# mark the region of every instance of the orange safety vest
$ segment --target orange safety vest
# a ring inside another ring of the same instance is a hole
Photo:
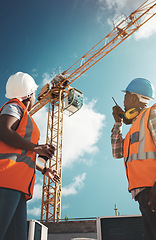
[[[156,104],[151,107],[144,109],[139,115],[131,127],[125,138],[124,143],[124,160],[126,173],[129,184],[129,191],[136,188],[145,187],[149,187],[153,186],[156,175],[156,147],[151,136],[151,134],[148,128],[148,122],[150,111],[152,107],[156,107]]]
[[[32,198],[33,191],[35,180],[35,176],[36,154],[35,152],[19,149],[6,144],[4,142],[0,141],[0,187],[8,188],[17,190],[22,192],[26,194],[25,195],[27,200],[31,198]],[[35,144],[37,144],[39,139],[40,133],[38,128],[32,117],[29,114],[24,104],[18,100],[16,99],[12,99],[5,104],[4,104],[0,110],[1,111],[4,106],[5,105],[9,103],[14,102],[20,106],[23,110],[23,115],[16,131],[21,137]]]

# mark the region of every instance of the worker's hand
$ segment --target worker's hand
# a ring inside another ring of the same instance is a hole
[[[59,183],[60,182],[60,178],[57,174],[57,171],[52,168],[47,168],[45,175],[49,178],[55,183]]]
[[[156,182],[151,189],[151,201],[149,202],[149,206],[150,205],[153,212],[156,212]]]
[[[50,159],[54,153],[55,149],[55,147],[49,144],[46,144],[42,145],[36,145],[34,148],[34,152],[40,155],[48,157],[48,159]]]
[[[111,109],[113,110],[112,114],[114,118],[115,122],[121,122],[124,116],[124,114],[125,112],[121,109],[122,108],[117,105],[116,105]]]

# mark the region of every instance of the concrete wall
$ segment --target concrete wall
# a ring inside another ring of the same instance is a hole
[[[48,240],[70,240],[73,238],[86,238],[97,239],[97,235],[96,222],[95,220],[91,220],[87,221],[70,221],[64,222],[48,223],[44,223],[48,228]]]

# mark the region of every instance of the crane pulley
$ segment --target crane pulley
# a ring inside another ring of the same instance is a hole
[[[67,105],[71,105],[69,103],[72,103],[71,108],[75,105],[81,107],[82,105],[81,97],[83,97],[81,92],[79,90],[79,97],[74,101],[74,96],[72,91],[69,87],[71,83],[72,83],[88,70],[116,47],[130,36],[155,15],[156,15],[156,0],[146,0],[141,6],[134,11],[127,17],[124,14],[114,21],[114,27],[112,31],[106,36],[101,40],[82,57],[69,68],[65,71],[57,75],[51,80],[50,84],[45,85],[40,94],[36,103],[33,107],[30,113],[32,115],[34,114],[47,104],[49,104],[48,115],[47,133],[47,137],[46,142],[49,144],[53,144],[56,150],[56,151],[52,159],[49,160],[48,165],[49,167],[53,167],[58,173],[61,179],[60,183],[54,183],[44,175],[43,182],[42,200],[41,217],[41,221],[55,221],[60,219],[61,207],[61,192],[62,170],[62,148],[63,126],[63,113],[64,109],[67,109]],[[70,98],[68,98],[68,103],[65,108],[64,104],[64,100],[66,102],[70,93]]]

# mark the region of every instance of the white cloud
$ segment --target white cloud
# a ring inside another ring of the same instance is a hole
[[[97,101],[93,100],[87,104],[84,104],[84,105],[81,110],[80,110],[72,116],[70,117],[65,116],[64,119],[64,129],[63,150],[63,166],[66,167],[70,166],[72,163],[76,162],[81,161],[81,159],[86,153],[90,155],[91,155],[95,154],[98,150],[97,143],[101,135],[101,131],[104,124],[104,122],[105,116],[99,113],[95,112],[94,107]]]
[[[122,9],[123,9],[123,7],[127,4],[128,0],[105,0],[104,2],[107,4],[108,9],[112,9],[114,7],[118,8],[117,9],[117,10]],[[103,1],[101,0],[100,0],[101,4]]]
[[[50,74],[46,73],[45,73],[42,75],[43,79],[42,86],[43,86],[51,81],[51,77]]]
[[[90,155],[91,160],[93,156],[98,150],[97,143],[101,135],[101,131],[104,125],[105,116],[103,114],[97,113],[94,109],[96,102],[97,101],[93,100],[85,105],[80,110],[70,117],[64,115],[64,125],[63,130],[64,128],[63,139],[63,167],[67,167],[71,166],[74,162],[82,161],[82,157],[86,154]],[[46,142],[47,124],[47,109],[44,107],[34,115],[34,119],[39,127],[41,134],[40,143],[44,144]]]
[[[74,195],[78,193],[78,189],[79,191],[84,185],[84,181],[86,178],[86,173],[82,173],[82,174],[77,176],[74,178],[72,183],[62,188],[62,196]]]
[[[41,199],[42,193],[42,185],[38,184],[35,184],[33,197],[35,198],[33,199],[39,200],[37,199]]]
[[[129,12],[129,14],[133,11],[137,9],[143,2],[144,4],[144,0],[130,0],[132,1],[126,0],[99,0],[99,7],[104,7],[105,5],[105,9],[112,10],[117,13],[122,13],[126,14],[127,11],[128,14]],[[124,11],[125,11],[126,11],[125,13]]]
[[[42,197],[42,184],[35,183],[33,195],[33,198],[29,201],[28,202],[28,214],[30,214],[34,216],[40,216],[41,212],[41,208],[39,206],[38,208],[36,207],[32,208],[32,206],[36,205],[37,202],[37,206],[39,202],[40,203]],[[39,199],[40,201],[38,201]]]
[[[32,75],[34,78],[38,76],[38,72],[37,69],[33,68],[32,71]]]
[[[42,184],[40,184],[36,183],[34,187],[33,197],[28,203],[30,204],[35,202],[36,201],[41,199],[42,197]]]
[[[41,209],[39,208],[34,207],[33,209],[29,209],[27,210],[28,214],[30,214],[34,216],[39,217],[41,213]]]
[[[42,108],[35,114],[33,116],[34,119],[37,124],[38,127],[40,131],[40,144],[45,144],[46,142],[47,127],[48,115],[47,107],[44,107]]]
[[[97,101],[93,100],[91,102],[85,103],[81,110],[76,113],[70,117],[64,115],[64,123],[63,146],[63,166],[68,167],[75,163],[85,160],[81,158],[87,159],[86,161],[89,165],[92,159],[98,150],[97,143],[101,135],[101,131],[104,125],[105,116],[102,114],[96,112],[94,108]],[[40,143],[44,144],[46,142],[47,124],[47,115],[48,115],[46,106],[37,112],[33,117],[37,124],[41,132],[41,136]],[[71,194],[77,194],[78,192],[84,184],[84,180],[86,179],[86,173],[81,174],[83,175],[79,175],[74,178],[72,183],[67,186],[63,187],[62,192],[62,196],[67,196]],[[34,188],[34,193],[33,198],[28,205],[29,209],[28,213],[32,214],[36,216],[39,215],[39,209],[37,208],[31,209],[31,203],[32,204],[41,199],[42,195],[42,182],[37,181]]]
[[[128,1],[130,0],[98,0],[98,5],[97,20],[100,24],[104,24],[104,26],[107,22],[112,28],[113,26],[113,20],[115,19],[122,14],[123,15],[127,16],[141,5],[144,1],[145,0],[137,0],[139,1],[134,0]],[[110,17],[107,19],[106,20],[106,15]],[[109,15],[108,13],[109,11]]]
[[[154,34],[156,34],[156,16],[155,16],[147,22],[136,31],[138,32],[135,32],[134,36],[136,40],[138,40],[148,38],[152,36]]]
[[[63,206],[62,204],[62,210],[68,209],[69,207],[69,205],[68,204],[64,204]]]
[[[99,11],[98,16],[97,18],[98,22],[103,23],[105,18],[105,9],[110,10],[114,17],[108,18],[107,20],[108,24],[112,26],[112,24],[113,20],[121,14],[124,14],[125,16],[129,16],[131,12],[132,12],[142,5],[144,2],[144,0],[137,0],[139,1],[134,0],[128,1],[130,0],[98,0],[99,4]],[[148,21],[135,32],[134,35],[135,39],[138,40],[148,38],[152,36],[154,34],[156,34],[156,18],[155,16]],[[149,17],[151,15],[149,14],[155,13],[156,9],[153,8],[148,14]],[[151,6],[155,3],[154,2],[153,0],[149,1],[148,0],[148,4],[152,3]]]

